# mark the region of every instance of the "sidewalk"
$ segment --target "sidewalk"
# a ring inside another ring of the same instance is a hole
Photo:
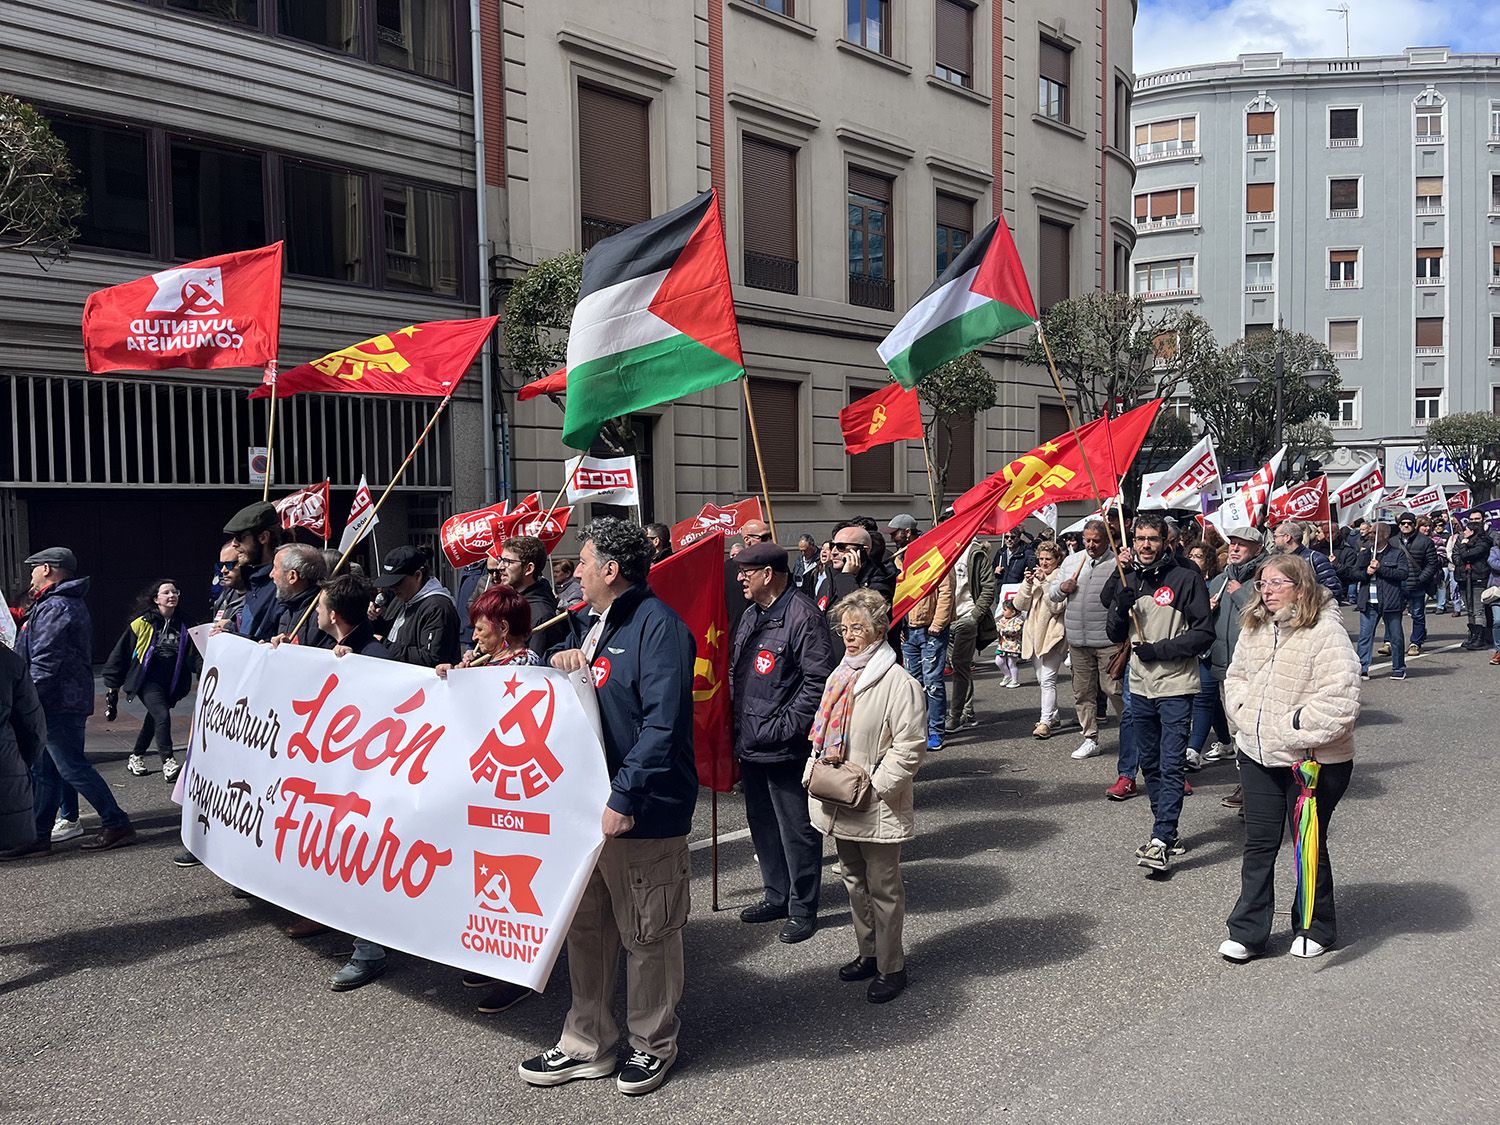
[[[146,714],[144,707],[136,700],[126,700],[122,693],[118,706],[118,716],[113,723],[105,722],[105,687],[101,676],[95,675],[95,712],[88,718],[86,726],[85,750],[92,757],[122,758],[130,755]],[[179,755],[184,752],[196,694],[196,690],[182,700],[172,711],[172,730],[175,748]]]

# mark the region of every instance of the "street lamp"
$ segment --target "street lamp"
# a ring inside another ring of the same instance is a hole
[[[1284,414],[1283,389],[1286,375],[1284,334],[1278,320],[1277,335],[1277,345],[1274,358],[1274,448],[1279,449],[1283,444]],[[1230,384],[1241,397],[1249,398],[1258,388],[1260,380],[1251,370],[1247,359],[1242,361],[1240,374]],[[1302,373],[1301,379],[1310,391],[1316,393],[1326,388],[1335,377],[1332,372],[1318,366]]]

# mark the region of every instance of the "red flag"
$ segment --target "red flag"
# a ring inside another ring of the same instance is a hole
[[[540,496],[539,492],[535,492],[517,501],[511,514],[526,512],[534,512],[541,511]]]
[[[295,527],[306,527],[326,541],[329,537],[328,505],[330,482],[326,480],[288,495],[274,503],[284,529],[290,530]]]
[[[718,792],[729,792],[738,778],[733,750],[728,678],[729,633],[725,598],[723,533],[713,529],[690,546],[652,565],[647,581],[654,593],[683,619],[695,638],[696,654],[693,688],[694,710],[694,746],[699,782]]]
[[[279,242],[266,247],[202,259],[92,293],[85,302],[82,325],[86,369],[93,374],[117,370],[204,369],[265,366],[277,360],[283,245]]]
[[[732,536],[747,522],[764,519],[759,497],[752,497],[723,507],[710,503],[705,505],[698,515],[673,526],[671,535],[674,550],[681,550],[716,530]]]
[[[458,568],[484,559],[494,544],[503,536],[502,525],[506,517],[503,503],[474,511],[456,514],[444,522],[440,531],[440,543],[445,556],[454,567]]]
[[[517,401],[527,401],[545,394],[560,394],[565,392],[567,383],[567,371],[564,367],[544,377],[523,385],[517,392]]]
[[[1447,498],[1446,505],[1450,513],[1464,512],[1472,507],[1472,491],[1466,488],[1457,492],[1452,496]]]
[[[1288,520],[1314,522],[1326,525],[1331,518],[1327,475],[1287,488],[1269,497],[1266,526],[1271,527]]]
[[[490,335],[499,317],[431,322],[407,326],[387,335],[375,336],[280,374],[275,383],[277,397],[284,398],[304,391],[390,395],[444,397],[452,392]],[[272,384],[268,380],[251,392],[250,398],[270,397]]]
[[[911,439],[921,439],[923,433],[918,396],[915,390],[906,390],[896,382],[863,397],[838,412],[847,454],[855,455],[882,444]]]
[[[540,540],[549,555],[565,533],[573,508],[567,507],[556,509],[549,513],[541,511],[533,507],[512,512],[504,521],[502,537],[530,536]]]

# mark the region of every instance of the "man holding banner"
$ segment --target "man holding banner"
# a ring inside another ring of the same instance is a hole
[[[646,584],[650,553],[642,528],[621,520],[601,517],[580,532],[582,545],[577,573],[592,612],[571,615],[572,647],[552,653],[551,666],[567,672],[592,669],[612,790],[602,817],[603,848],[585,889],[567,939],[572,1001],[558,1045],[520,1063],[519,1074],[530,1085],[549,1086],[616,1073],[618,1028],[612,1009],[621,945],[627,961],[627,1021],[631,1051],[617,1077],[617,1089],[630,1096],[657,1089],[675,1060],[680,1023],[676,1011],[685,984],[682,932],[688,915],[690,870],[687,840],[699,786],[693,748],[693,681],[696,647],[688,627]]]

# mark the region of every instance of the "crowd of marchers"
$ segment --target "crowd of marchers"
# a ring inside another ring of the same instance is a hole
[[[1239,783],[1223,803],[1245,820],[1240,885],[1218,953],[1236,962],[1265,954],[1272,930],[1274,865],[1299,794],[1298,767],[1318,763],[1319,877],[1310,910],[1294,910],[1293,955],[1315,958],[1337,942],[1328,846],[1330,820],[1351,781],[1361,686],[1385,654],[1395,681],[1426,642],[1427,611],[1468,616],[1467,650],[1500,650],[1491,604],[1500,596],[1500,551],[1476,511],[1454,526],[1409,514],[1340,530],[1330,544],[1312,524],[1225,528],[1148,513],[1090,519],[1078,534],[978,538],[901,621],[891,620],[904,550],[922,531],[913,515],[842,520],[823,543],[806,534],[789,550],[759,520],[744,524],[725,561],[735,751],[763,894],[739,915],[746,924],[777,923],[781,942],[800,943],[817,934],[826,837],[831,838],[853,918],[854,956],[830,975],[864,985],[870,1003],[892,1002],[907,988],[901,849],[915,836],[915,778],[950,733],[984,725],[1008,733],[976,694],[976,663],[994,658],[997,690],[1019,687],[1028,664],[1040,693],[1033,738],[1048,741],[1066,727],[1059,680],[1070,677],[1079,762],[1101,755],[1110,712],[1116,717],[1116,775],[1101,796],[1120,803],[1147,794],[1132,861],[1158,877],[1187,846],[1179,825],[1194,770],[1235,768]],[[518,664],[580,670],[606,645],[613,663],[596,687],[611,789],[601,822],[605,843],[567,938],[571,1004],[557,1045],[518,1064],[521,1079],[538,1087],[612,1075],[623,1094],[643,1095],[661,1084],[677,1057],[690,874],[687,841],[699,788],[693,752],[694,637],[646,582],[652,564],[672,552],[668,528],[603,518],[582,529],[577,563],[522,535],[497,544],[483,565],[465,569],[456,595],[436,578],[427,552],[405,545],[386,553],[373,577],[356,568],[330,576],[338,554],[284,539],[274,506],[256,503],[233,515],[212,584],[214,628],[273,645],[296,643],[433,668]],[[95,810],[101,827],[80,847],[103,852],[134,842],[132,822],[85,753],[85,721],[95,708],[88,584],[71,549],[53,546],[28,558],[30,584],[15,650],[0,645],[0,845],[4,859],[36,858],[81,835],[79,796]],[[176,778],[172,709],[190,693],[199,660],[179,608],[183,584],[164,577],[142,593],[104,667],[105,720],[115,720],[121,691],[147,711],[127,770]],[[329,983],[336,992],[362,987],[385,972],[387,952],[354,934],[354,953]],[[525,988],[468,973],[483,1012],[506,1011],[531,995]],[[627,966],[626,1049],[622,1054],[612,1000],[622,952]],[[305,939],[327,931],[319,922],[293,918],[286,934]],[[1357,644],[1340,605],[1357,609]],[[199,866],[186,850],[174,863]]]

